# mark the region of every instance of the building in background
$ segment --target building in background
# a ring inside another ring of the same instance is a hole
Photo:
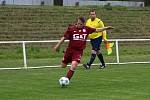
[[[147,5],[146,6],[150,4],[150,2],[145,0],[145,2],[144,4],[144,0],[143,1],[143,2],[139,2],[123,1],[119,1],[115,0],[117,1],[99,0],[0,0],[1,5],[42,5],[57,6],[83,6],[92,5],[103,6],[109,4],[112,6],[141,6],[143,7],[145,5]]]
[[[53,6],[53,1],[55,0],[0,0],[1,4],[5,1],[5,5],[48,5]]]

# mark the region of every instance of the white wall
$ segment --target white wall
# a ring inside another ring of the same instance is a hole
[[[88,1],[84,2],[86,1],[82,1],[78,4],[82,6],[85,5],[107,5],[109,2],[111,6],[142,6],[140,5],[144,6],[144,2],[136,2],[122,1]]]
[[[5,0],[6,1],[7,4],[13,4],[13,0]],[[3,2],[1,1],[5,1],[3,0],[0,0],[0,4]]]
[[[9,0],[5,0],[6,1],[6,5],[41,5],[41,2],[42,0]],[[46,5],[53,5],[53,0],[43,0],[45,2],[43,3]],[[0,4],[1,3],[3,0],[0,0]]]
[[[75,6],[75,3],[78,2],[79,2],[79,6],[92,5],[107,5],[109,2],[111,5],[112,6],[144,6],[144,2],[136,2],[122,1],[94,1],[90,0],[92,1],[86,0],[64,0],[64,1],[63,5],[66,6]]]
[[[143,5],[144,7],[144,2],[135,2],[121,1],[103,1],[89,0],[63,0],[63,5],[66,6],[75,6],[76,2],[79,2],[79,6],[90,5],[107,5],[109,3],[113,6],[139,6]],[[17,5],[41,5],[41,1],[43,0],[5,0],[6,2],[6,4],[10,5],[14,5],[12,4]],[[44,0],[46,6],[47,5],[51,5],[51,7],[54,3],[53,2],[55,1],[51,0]],[[4,0],[0,0],[0,4],[2,1]]]
[[[32,5],[32,0],[14,0],[14,4],[17,5]]]
[[[80,1],[82,0],[63,0],[63,5],[66,6],[75,6],[75,3]],[[70,1],[71,1],[71,2],[70,3]]]

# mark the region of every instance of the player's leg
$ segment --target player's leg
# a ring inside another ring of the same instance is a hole
[[[75,69],[78,64],[78,62],[76,61],[72,61],[71,66],[68,71],[66,77],[70,80],[72,77],[75,71]]]
[[[64,54],[64,56],[61,64],[61,68],[66,68],[67,64],[71,62],[71,59],[70,59],[72,56],[70,52],[69,53],[69,49],[68,48]]]
[[[92,50],[91,56],[88,62],[86,63],[88,64],[83,64],[83,65],[86,69],[90,69],[91,65],[94,61],[96,57],[96,51],[94,50]]]
[[[104,59],[102,54],[98,49],[97,54],[97,55],[101,63],[100,65],[100,69],[101,67],[102,69],[106,67]]]
[[[100,44],[102,40],[101,37],[99,37],[95,39],[91,39],[91,41],[92,51],[91,56],[88,62],[86,63],[88,64],[83,64],[83,65],[86,69],[90,69],[91,65],[94,61],[96,57],[97,51],[98,49],[99,51],[99,44]]]
[[[66,77],[69,78],[69,81],[73,75],[75,71],[75,69],[80,62],[83,52],[83,50],[79,51],[74,50],[73,52],[72,59],[71,66],[67,73]]]
[[[67,64],[63,62],[61,64],[61,68],[66,68]]]
[[[100,51],[100,46],[102,41],[102,37],[100,37],[98,38],[97,51],[97,55],[101,63],[100,66],[100,68],[104,68],[105,66],[105,64],[103,56],[101,52]]]

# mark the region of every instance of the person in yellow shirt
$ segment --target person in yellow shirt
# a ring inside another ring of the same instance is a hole
[[[103,58],[103,56],[101,52],[100,51],[100,46],[103,38],[105,44],[107,44],[106,31],[101,31],[103,32],[93,32],[93,33],[89,35],[90,41],[92,47],[92,51],[91,56],[88,62],[86,63],[88,64],[83,64],[83,65],[86,69],[90,69],[91,65],[95,59],[96,58],[96,54],[97,55],[101,63],[100,66],[101,70],[102,69],[106,67],[105,62]],[[94,28],[100,28],[104,27],[104,25],[102,21],[100,21],[102,20],[96,17],[96,12],[95,10],[91,10],[89,14],[90,14],[90,18],[87,20],[86,25],[86,26]]]

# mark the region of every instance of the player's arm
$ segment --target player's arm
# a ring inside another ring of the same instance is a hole
[[[64,34],[64,35],[60,40],[55,46],[53,49],[56,51],[58,51],[61,45],[64,41],[64,40],[69,39],[70,34],[69,36],[70,30],[69,26],[68,28]]]
[[[107,42],[107,36],[106,32],[107,34],[106,30],[102,32],[102,35],[104,42]],[[100,28],[104,27],[104,25],[103,21],[101,21],[100,20],[99,25]]]
[[[98,32],[103,32],[103,39],[106,46],[107,46],[108,43],[106,37],[106,30],[110,29],[114,29],[114,27],[110,26],[106,26],[108,27],[98,28],[95,30]]]
[[[55,45],[53,49],[56,51],[60,50],[59,49],[59,48],[64,41],[65,39],[65,37],[62,37],[59,42]]]
[[[107,27],[100,28],[96,28],[96,32],[101,32],[109,29],[113,29],[115,28],[111,26],[107,26]]]

